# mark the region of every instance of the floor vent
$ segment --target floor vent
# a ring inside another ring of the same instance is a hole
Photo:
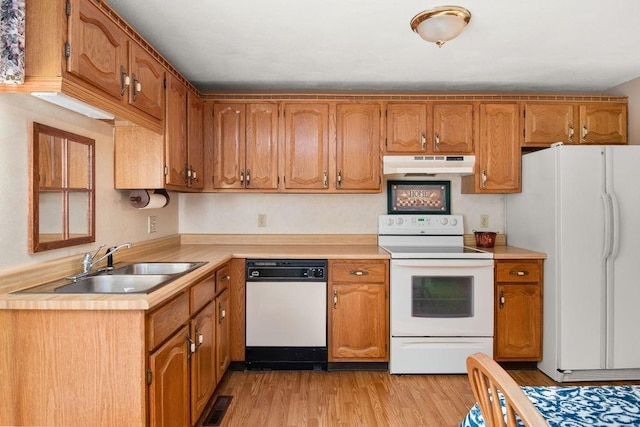
[[[215,400],[212,407],[203,424],[203,427],[214,426],[220,426],[223,418],[232,400],[232,396],[220,395]]]

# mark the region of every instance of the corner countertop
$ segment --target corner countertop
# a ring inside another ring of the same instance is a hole
[[[162,261],[181,262],[206,261],[205,265],[148,294],[86,294],[10,293],[39,284],[34,282],[0,280],[0,309],[55,310],[150,310],[189,288],[193,284],[213,274],[215,270],[233,258],[287,258],[366,259],[390,259],[389,254],[374,244],[335,245],[325,244],[298,244],[290,245],[268,244],[179,244],[174,246],[151,251],[128,258],[121,263]],[[546,259],[546,254],[510,246],[501,245],[493,248],[477,248],[494,254],[494,259]],[[50,281],[50,277],[40,283]]]

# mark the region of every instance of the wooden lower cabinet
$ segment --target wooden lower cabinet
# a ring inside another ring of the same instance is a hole
[[[511,260],[507,261],[495,260],[495,310],[494,359],[498,361],[540,361],[542,354],[542,282],[543,260]]]
[[[389,301],[388,297],[389,275],[389,267],[388,260],[329,260],[328,336],[328,362],[389,362]]]
[[[192,355],[190,372],[191,382],[191,423],[195,424],[210,398],[218,382],[215,359],[216,354],[215,315],[215,304],[212,300],[191,321],[191,328],[190,335],[193,339],[196,350]]]
[[[221,378],[231,362],[230,329],[229,305],[230,299],[230,291],[226,288],[215,298],[216,314],[216,320],[215,329],[216,343],[215,347],[216,357],[216,377]]]
[[[189,336],[187,327],[182,327],[171,339],[150,355],[149,360],[149,374],[152,378],[149,387],[149,421],[151,426],[190,426],[189,363],[189,349],[187,344]]]

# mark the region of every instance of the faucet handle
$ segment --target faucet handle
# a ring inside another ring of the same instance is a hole
[[[87,253],[85,254],[85,258],[86,258],[88,254],[90,256],[89,260],[93,260],[97,255],[100,251],[100,250],[106,246],[106,244],[103,244],[102,243],[92,256],[91,253]]]

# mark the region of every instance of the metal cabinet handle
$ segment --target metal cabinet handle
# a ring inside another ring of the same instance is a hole
[[[136,78],[135,74],[132,73],[133,84],[132,88],[133,92],[132,93],[132,97],[133,101],[135,101],[137,96],[142,90],[141,84]]]
[[[438,132],[435,132],[434,135],[434,148],[435,150],[439,150],[440,139],[439,136]]]
[[[481,173],[481,183],[480,187],[484,189],[485,187],[486,189],[487,175],[486,171],[484,168]]]
[[[326,188],[328,187],[328,174],[326,170],[324,170],[323,173],[323,187]]]
[[[335,289],[334,288],[333,295],[333,308],[335,309],[337,308],[338,298],[337,290]]]
[[[240,173],[240,180],[241,186],[244,186],[244,170],[241,170]]]
[[[571,142],[572,142],[574,134],[574,129],[572,124],[569,124],[568,127],[568,141]]]
[[[338,170],[337,177],[337,186],[340,187],[341,187],[342,178],[341,174],[342,174],[341,170]]]
[[[350,273],[348,274],[352,275],[361,276],[368,275],[369,273],[368,271],[360,270],[352,270],[348,272]]]
[[[586,125],[583,125],[581,129],[581,142],[586,142],[586,137],[588,133],[588,130]]]
[[[421,136],[421,148],[423,151],[426,150],[426,137],[425,133],[422,133]]]
[[[120,71],[120,86],[121,96],[123,96],[126,90],[130,83],[130,78],[127,73],[126,69],[121,64]]]
[[[521,276],[525,276],[529,274],[529,271],[519,270],[510,270],[509,273],[510,275]]]
[[[505,300],[504,293],[503,291],[500,291],[499,296],[499,308],[503,308],[505,304]]]
[[[184,167],[184,184],[187,185],[190,183],[191,177],[191,169],[190,169],[188,164],[185,164]]]
[[[230,276],[228,275],[224,275],[221,279],[221,281],[225,281],[230,280]]]
[[[218,320],[221,324],[226,317],[226,311],[220,302],[218,305],[219,316]]]
[[[249,187],[250,185],[250,169],[246,169],[246,187]]]
[[[189,352],[189,356],[190,358],[191,354],[195,353],[197,349],[196,343],[188,336],[186,338],[189,345],[189,349],[190,353]]]

